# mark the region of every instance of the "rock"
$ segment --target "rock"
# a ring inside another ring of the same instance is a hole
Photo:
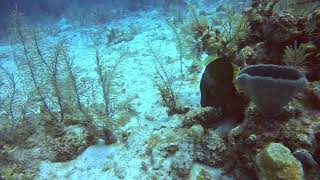
[[[114,45],[118,44],[122,42],[126,42],[130,41],[134,38],[135,34],[134,32],[121,30],[117,28],[112,28],[107,36],[108,44],[110,45]]]
[[[51,148],[54,153],[54,157],[53,161],[61,162],[71,160],[82,152],[90,145],[87,141],[88,133],[84,128],[76,126],[70,126],[66,128],[66,132],[65,135],[58,138],[53,142],[50,148]]]
[[[161,132],[161,134],[155,134],[150,137],[146,142],[146,153],[150,158],[150,165],[153,171],[148,173],[154,174],[162,172],[170,173],[170,176],[177,178],[181,177],[184,178],[188,177],[191,166],[194,158],[193,153],[194,155],[193,148],[193,137],[189,137],[189,129],[185,128],[171,129],[167,128],[166,130]]]
[[[12,127],[7,125],[5,121],[1,124],[0,131],[0,151],[6,145],[14,146],[18,146],[16,145],[26,148],[30,148],[30,143],[29,145],[26,141],[33,135],[36,130],[36,126],[35,123],[21,123],[21,124],[18,129],[13,130]]]
[[[177,152],[172,161],[171,168],[172,168],[172,172],[177,176],[184,178],[186,178],[189,176],[190,172],[193,162],[193,158],[192,153],[189,153],[189,151],[185,151],[181,150]],[[187,149],[189,149],[188,147]]]
[[[249,59],[251,59],[251,58],[254,54],[254,50],[253,48],[249,46],[245,46],[245,47],[241,49],[239,53],[237,54],[235,62],[237,65],[242,66],[246,64]]]
[[[290,44],[290,40],[292,40],[295,36],[295,34],[297,30],[296,26],[297,24],[295,17],[285,12],[280,12],[282,13],[278,13],[271,17],[269,19],[263,26],[263,35],[266,40],[271,44],[284,45]]]
[[[312,82],[308,83],[306,90],[305,88],[304,95],[305,93],[307,103],[309,103],[312,107],[316,109],[320,109],[320,83],[316,81],[317,82]]]
[[[229,180],[234,179],[225,175],[222,174],[224,173],[221,169],[215,168],[214,168],[197,163],[194,163],[192,167],[191,172],[189,179],[194,180]]]
[[[205,137],[203,137],[201,141],[195,145],[194,149],[195,153],[195,159],[200,162],[207,165],[211,166],[215,166],[220,165],[223,163],[223,155],[226,149],[226,146],[224,141],[220,135],[215,132],[216,131],[211,130]]]
[[[227,136],[228,142],[228,143],[233,144],[235,144],[235,139],[236,137],[241,135],[244,131],[245,130],[243,126],[244,125],[239,125],[231,129]]]
[[[29,169],[33,169],[31,168],[36,167],[37,163],[42,160],[52,160],[53,158],[53,156],[51,152],[46,149],[39,148],[27,149],[23,149],[19,147],[15,147],[15,148],[9,151],[6,159],[0,158],[2,162],[3,165],[6,164],[5,162],[13,163],[14,162],[20,165],[24,166],[24,168]]]
[[[250,37],[251,35],[250,39],[251,39],[255,42],[259,42],[264,40],[262,36],[261,37],[264,22],[267,20],[267,17],[258,10],[256,8],[250,7],[246,7],[248,8],[244,8],[244,13],[248,19],[248,20],[250,23],[250,32],[251,30]]]
[[[301,163],[293,156],[288,148],[283,145],[279,143],[270,143],[270,144],[266,146],[263,150],[258,153],[256,157],[256,162],[258,173],[259,176],[261,180],[282,180],[280,179],[287,180],[287,179],[294,180],[300,180],[304,179],[303,169]]]
[[[207,126],[205,125],[211,124],[215,122],[220,118],[222,114],[220,110],[213,107],[205,107],[203,108],[198,108],[187,113],[183,120],[183,126],[191,126],[196,124],[200,124],[203,126]]]
[[[189,130],[189,137],[192,137],[194,141],[195,142],[199,142],[202,137],[204,134],[204,128],[200,125],[193,125]]]
[[[169,143],[164,145],[167,145],[163,147],[163,152],[164,150],[165,154],[164,156],[166,157],[174,155],[179,149],[179,144],[175,143]]]
[[[102,131],[102,136],[104,140],[106,145],[108,145],[113,144],[117,142],[117,139],[115,135],[110,129],[106,128],[105,127]]]
[[[313,117],[308,114],[303,114],[298,117],[294,118],[294,117],[287,120],[287,121],[280,125],[281,128],[279,132],[278,137],[282,139],[282,142],[286,142],[286,145],[292,149],[297,149],[302,148],[306,149],[310,151],[314,149],[316,144],[317,144],[315,134],[320,126],[320,118],[316,117],[320,115],[318,114],[314,117]],[[305,113],[308,110],[304,110]]]
[[[258,42],[260,43],[256,43],[253,47],[254,53],[253,52],[252,56],[248,56],[246,63],[250,65],[259,64],[283,64],[283,49],[279,48],[276,46],[271,46],[265,42]]]

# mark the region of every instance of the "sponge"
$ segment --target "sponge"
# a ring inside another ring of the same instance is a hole
[[[261,64],[255,65],[248,66],[242,70],[240,72],[236,78],[236,82],[241,89],[248,95],[255,104],[257,108],[260,112],[266,116],[275,116],[281,113],[283,106],[287,105],[288,103],[296,93],[302,90],[305,85],[307,81],[303,73],[302,73],[293,67],[268,64]]]

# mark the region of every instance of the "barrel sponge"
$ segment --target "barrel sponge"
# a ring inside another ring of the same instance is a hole
[[[286,105],[292,98],[292,97],[304,87],[307,81],[304,75],[299,71],[293,67],[287,66],[283,66],[267,64],[260,64],[258,65],[254,65],[248,66],[242,70],[240,72],[236,78],[236,82],[240,88],[248,95],[255,104],[257,108],[260,112],[266,116],[275,116],[281,113],[282,107]]]

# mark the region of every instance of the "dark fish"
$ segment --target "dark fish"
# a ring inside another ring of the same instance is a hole
[[[313,168],[319,168],[319,164],[318,164],[310,153],[305,149],[297,149],[293,154],[302,164],[304,167],[312,169]]]
[[[313,157],[318,164],[320,164],[320,144],[315,150],[313,153]]]

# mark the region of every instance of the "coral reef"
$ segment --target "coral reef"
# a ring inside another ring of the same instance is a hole
[[[62,162],[67,161],[72,159],[81,153],[86,148],[91,145],[92,142],[87,142],[87,137],[88,135],[85,129],[80,127],[75,127],[69,126],[66,130],[66,134],[63,136],[56,139],[50,146],[52,149],[54,156],[54,161]]]
[[[186,114],[183,120],[183,125],[186,126],[191,126],[195,124],[200,124],[205,127],[211,124],[216,122],[221,118],[222,114],[220,110],[213,107],[205,107],[203,108],[199,108],[191,111]]]
[[[173,161],[171,166],[172,170],[171,172],[173,176],[184,178],[188,178],[190,173],[191,168],[193,163],[193,157],[191,151],[190,153],[190,148],[183,146],[189,146],[187,145],[182,144],[182,146],[179,150],[174,156],[172,161]]]
[[[304,92],[305,98],[305,100],[306,104],[310,106],[315,109],[320,109],[320,86],[319,82],[311,82],[313,83],[308,83],[307,87]]]
[[[297,28],[297,23],[295,17],[287,13],[283,12],[274,15],[269,18],[268,19],[268,20],[263,26],[262,32],[264,37],[269,44],[276,45],[280,48],[286,45],[291,42],[296,38]]]
[[[191,8],[191,20],[180,26],[181,20],[175,19],[171,21],[171,28],[178,28],[174,32],[179,44],[177,49],[180,53],[180,59],[188,58],[193,60],[193,64],[189,69],[194,73],[197,67],[195,58],[199,60],[203,54],[208,55],[206,61],[206,68],[202,76],[200,86],[202,108],[194,108],[186,114],[173,111],[169,115],[177,114],[181,119],[181,125],[169,132],[161,128],[158,134],[153,134],[145,143],[146,149],[145,154],[150,157],[150,161],[144,164],[144,169],[152,169],[155,176],[161,169],[165,169],[174,177],[185,179],[189,177],[194,162],[217,168],[223,167],[224,173],[236,177],[249,177],[253,179],[279,179],[278,175],[293,179],[315,179],[319,162],[319,125],[319,98],[318,85],[319,77],[317,73],[319,69],[319,40],[318,11],[312,11],[306,16],[298,17],[288,12],[275,10],[276,1],[252,1],[251,7],[246,8],[241,16],[225,7],[216,8],[224,19],[220,22],[213,20],[210,25],[210,19],[205,16],[207,12],[197,12],[195,8]],[[159,88],[162,98],[162,103],[171,110],[178,110],[177,95],[172,87],[174,77],[166,76],[166,72],[161,70],[161,61],[156,68],[159,76],[163,82]],[[246,77],[249,81],[258,76],[263,78],[257,80],[257,86],[248,88],[245,92],[253,100],[248,105],[249,99],[242,93],[243,85],[235,84],[235,76],[244,77],[244,72],[254,77]],[[229,116],[234,116],[237,123],[226,135],[217,131],[217,126],[211,126]],[[249,92],[256,94],[264,103],[274,100],[274,96],[280,96],[276,100],[286,99],[279,107],[273,104],[265,108],[254,100]],[[253,67],[275,67],[267,73],[268,69],[251,74],[246,72],[254,64],[275,64],[273,65],[257,65]],[[211,174],[202,169],[198,174],[199,179],[205,179]],[[271,79],[275,85],[268,88],[262,85],[264,79]],[[152,48],[150,51],[156,61],[162,60]],[[311,82],[302,93],[298,93],[306,83],[306,79]],[[183,52],[188,48],[194,58]],[[281,80],[293,82],[279,85]],[[300,86],[293,90],[293,94],[288,93],[291,88]],[[268,114],[273,116],[263,116],[259,110]],[[260,92],[268,92],[268,95]],[[286,65],[295,66],[290,68]],[[160,133],[166,132],[165,136]],[[298,69],[301,73],[294,71]],[[272,108],[276,109],[268,112]]]
[[[226,148],[225,142],[219,134],[212,130],[211,130],[204,136],[203,136],[201,140],[196,144],[195,143],[194,152],[195,150],[194,155],[196,160],[201,163],[205,164],[209,166],[218,167],[223,165],[223,156],[225,152],[227,147]]]
[[[276,118],[270,118],[264,117],[255,110],[254,106],[250,105],[247,110],[245,121],[230,131],[228,135],[227,151],[230,152],[225,153],[225,157],[230,157],[236,158],[235,162],[238,162],[240,167],[244,167],[247,169],[251,169],[250,174],[255,174],[254,160],[255,154],[257,154],[259,150],[265,147],[268,143],[275,142],[282,142],[293,151],[294,151],[300,148],[305,148],[309,152],[314,152],[316,145],[315,135],[319,126],[319,120],[314,115],[314,111],[309,109],[292,109],[292,104],[284,110],[286,111]],[[293,104],[296,104],[295,108],[303,108],[296,100]],[[315,172],[307,174],[312,177]],[[241,157],[240,157],[236,154],[241,154]],[[231,166],[234,167],[235,163]]]
[[[204,157],[198,159],[201,163],[216,167],[222,166],[220,162],[224,162],[223,166],[226,172],[238,177],[242,174],[249,176],[254,179],[260,177],[260,179],[278,179],[270,174],[261,173],[261,163],[265,163],[260,158],[268,148],[268,144],[275,142],[282,142],[286,147],[281,145],[280,149],[286,149],[287,157],[291,158],[295,165],[295,172],[283,173],[297,179],[313,179],[319,175],[317,171],[318,167],[319,148],[316,136],[319,126],[318,83],[319,79],[314,70],[320,68],[316,61],[319,47],[318,35],[310,32],[318,32],[319,29],[314,20],[319,10],[313,9],[303,16],[298,17],[290,11],[276,11],[274,7],[280,4],[276,1],[252,1],[251,7],[244,8],[244,15],[248,26],[242,25],[243,36],[233,41],[225,41],[219,37],[226,36],[224,32],[214,26],[210,26],[208,31],[204,31],[199,41],[203,52],[207,53],[208,57],[213,59],[207,66],[201,80],[201,103],[208,104],[207,98],[212,100],[209,106],[220,108],[224,113],[227,105],[235,102],[237,98],[223,98],[229,91],[225,89],[230,86],[236,94],[244,93],[252,99],[249,105],[243,103],[232,106],[237,110],[242,113],[243,121],[231,130],[227,136],[218,133],[216,139],[210,139],[207,133],[201,141],[194,148]],[[211,132],[212,128],[200,122],[207,122],[196,115],[192,116],[188,115],[183,123],[191,127],[191,123],[204,125],[205,132]],[[221,142],[225,148],[217,154],[215,150],[209,148],[209,144],[215,142]],[[224,65],[215,70],[213,65],[222,60],[229,63],[229,71]],[[289,97],[279,106],[274,104],[262,107],[269,102],[274,102]],[[264,85],[264,78],[275,82],[273,87]],[[241,71],[237,72],[231,68],[234,63],[240,66]],[[297,88],[293,88],[292,94],[288,93],[289,87],[295,87],[295,80],[297,80]],[[229,82],[227,86],[214,78],[220,76],[223,82]],[[256,80],[256,86],[249,85],[251,78]],[[209,68],[213,68],[216,75],[209,74]],[[258,71],[252,70],[256,67],[262,67]],[[274,67],[274,69],[269,72],[267,67]],[[283,87],[277,86],[281,80]],[[284,83],[292,80],[292,85]],[[256,100],[252,97],[261,98],[261,100]],[[230,31],[236,36],[236,31]],[[276,66],[281,71],[276,71]],[[241,81],[247,78],[247,82]],[[260,106],[257,101],[262,102]],[[229,97],[233,97],[230,92]],[[244,97],[242,102],[246,102]],[[208,117],[208,121],[212,118]],[[259,111],[265,114],[260,114]]]

